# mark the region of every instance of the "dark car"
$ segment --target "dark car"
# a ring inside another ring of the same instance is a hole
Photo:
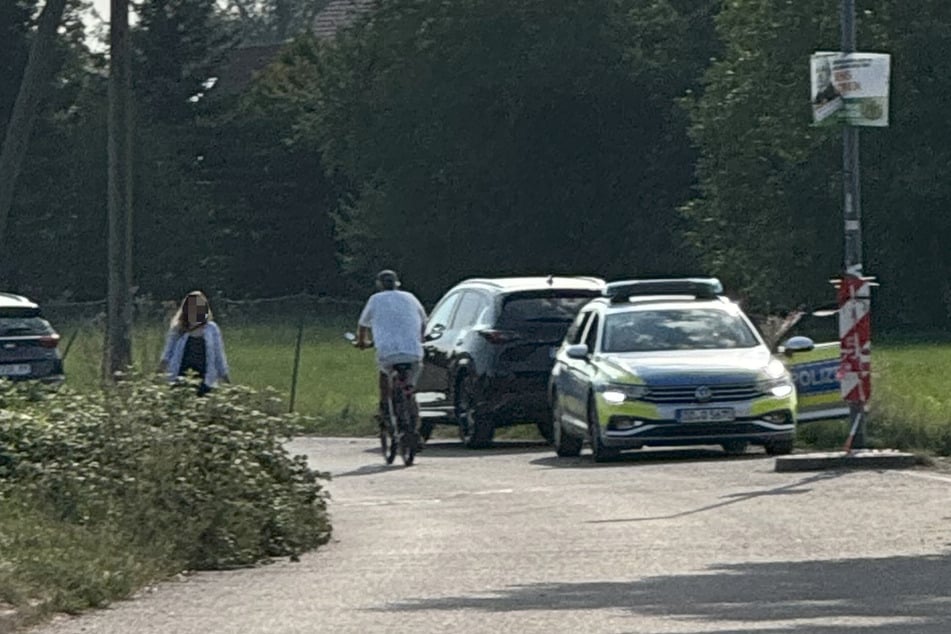
[[[0,379],[20,380],[33,379],[55,382],[62,381],[64,377],[62,358],[57,348],[60,336],[42,316],[38,305],[22,296],[6,293],[0,293]]]
[[[524,423],[536,423],[544,437],[551,438],[551,416],[547,399],[547,386],[556,350],[580,308],[603,292],[604,280],[590,277],[549,277],[467,279],[449,290],[432,310],[426,326],[424,367],[417,389],[421,412],[423,434],[428,437],[435,422],[457,425],[464,445],[475,448],[490,444],[496,428]]]

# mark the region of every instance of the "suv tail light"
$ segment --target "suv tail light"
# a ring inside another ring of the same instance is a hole
[[[44,348],[56,348],[59,342],[60,338],[59,334],[54,333],[49,335],[45,335],[39,338],[38,341],[39,345]]]
[[[505,344],[516,340],[520,338],[518,334],[512,331],[489,329],[479,331],[479,334],[490,343],[495,344]]]

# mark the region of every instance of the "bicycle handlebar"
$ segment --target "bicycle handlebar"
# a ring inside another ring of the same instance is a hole
[[[372,340],[368,345],[361,346],[357,337],[354,333],[350,332],[346,332],[343,336],[356,348],[360,349],[373,348],[373,344]]]

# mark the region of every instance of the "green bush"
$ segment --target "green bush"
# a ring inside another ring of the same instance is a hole
[[[172,388],[158,380],[130,378],[109,389],[76,394],[67,388],[52,390],[35,385],[0,385],[0,499],[6,507],[29,506],[29,513],[92,533],[107,531],[131,553],[143,553],[166,564],[167,570],[223,568],[246,565],[275,556],[294,555],[327,542],[331,530],[326,511],[326,495],[321,481],[329,477],[308,467],[303,457],[291,457],[282,445],[296,429],[297,418],[279,413],[280,401],[269,394],[227,385],[200,399],[190,388]],[[5,560],[10,555],[0,552],[0,569],[29,563]]]

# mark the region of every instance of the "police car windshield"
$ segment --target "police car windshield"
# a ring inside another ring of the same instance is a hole
[[[723,310],[699,308],[685,309],[640,310],[606,315],[602,351],[615,353],[678,350],[725,349],[756,347],[759,342],[749,326],[740,316]]]

